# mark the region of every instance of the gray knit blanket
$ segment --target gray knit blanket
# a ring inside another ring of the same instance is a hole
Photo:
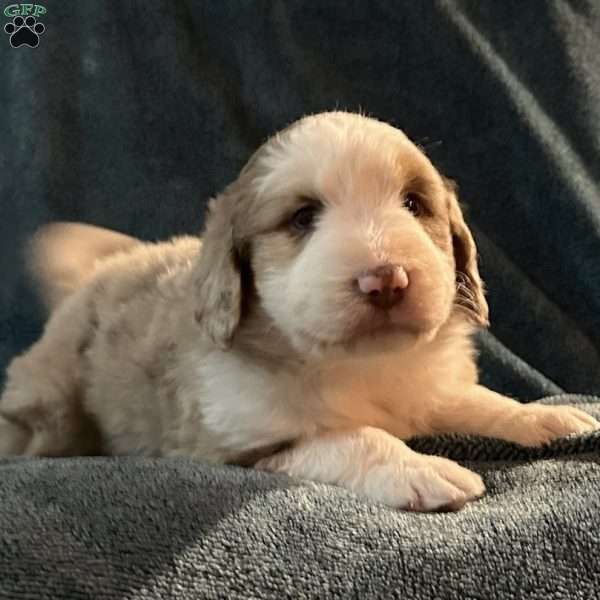
[[[412,441],[414,449],[455,458],[482,474],[488,487],[487,496],[457,513],[423,514],[398,511],[366,501],[343,489],[234,467],[213,467],[185,459],[106,458],[7,460],[0,463],[0,598],[13,600],[118,599],[324,598],[515,599],[596,599],[600,590],[599,546],[600,508],[600,433],[558,441],[542,450],[526,450],[509,443],[472,437],[445,436]],[[563,396],[548,401],[571,402],[600,416],[600,398]]]

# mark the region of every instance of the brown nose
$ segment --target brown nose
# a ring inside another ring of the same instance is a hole
[[[405,291],[409,284],[408,274],[402,266],[386,264],[363,272],[357,279],[358,288],[362,294],[366,296],[369,302],[376,307],[387,310],[399,303],[402,299]]]

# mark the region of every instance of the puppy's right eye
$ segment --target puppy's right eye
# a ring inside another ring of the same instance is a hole
[[[313,229],[320,209],[319,205],[315,204],[310,204],[304,206],[296,211],[293,215],[290,221],[290,225],[293,230],[304,233]]]
[[[424,210],[423,204],[421,198],[416,194],[412,193],[408,193],[404,198],[404,205],[410,213],[414,215],[415,217],[419,217],[423,214]]]

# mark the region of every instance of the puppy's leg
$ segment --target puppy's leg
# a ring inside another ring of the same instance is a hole
[[[292,476],[342,486],[370,499],[395,507],[421,511],[454,510],[461,508],[465,503],[481,496],[485,490],[484,484],[479,476],[451,461],[443,458],[416,453],[401,441],[381,429],[363,427],[350,431],[334,432],[303,440],[290,449],[259,461],[255,466],[260,469],[287,473]]]
[[[20,455],[24,453],[30,440],[30,434],[29,430],[22,426],[8,420],[0,415],[0,457],[5,456],[9,456]]]
[[[431,416],[430,424],[434,432],[446,432],[467,433],[502,439],[515,442],[525,446],[538,446],[567,435],[584,433],[600,428],[600,423],[587,413],[570,406],[547,406],[539,404],[523,404],[478,385],[466,389],[450,400],[441,400],[437,403]]]
[[[82,355],[92,335],[89,314],[85,307],[77,305],[76,299],[69,299],[51,318],[41,339],[25,353],[12,361],[8,369],[6,386],[0,401],[0,455],[37,455],[50,456],[84,454],[96,451],[98,446],[98,436],[81,410],[82,376]]]

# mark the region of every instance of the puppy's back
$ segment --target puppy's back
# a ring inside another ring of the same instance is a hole
[[[45,247],[51,255],[46,263],[38,263],[42,286],[53,309],[40,340],[22,355],[14,358],[7,371],[7,384],[0,400],[0,455],[24,454],[50,456],[133,452],[144,448],[150,453],[158,450],[152,445],[161,442],[154,429],[165,419],[161,414],[162,400],[174,399],[169,372],[177,346],[193,320],[193,311],[186,310],[192,266],[201,248],[200,238],[182,237],[159,243],[147,243],[131,238],[124,240],[106,234],[105,241],[120,242],[114,245],[106,244],[69,243],[69,234],[61,241],[58,228],[36,247],[39,253]],[[63,230],[66,234],[85,232],[85,225]]]
[[[33,237],[26,250],[26,262],[29,273],[49,313],[53,312],[65,299],[101,273],[110,286],[118,287],[119,282],[130,291],[143,279],[146,283],[166,270],[175,269],[197,255],[200,249],[200,239],[183,235],[166,242],[156,243],[146,242],[119,232],[82,223],[56,222],[40,228]]]

